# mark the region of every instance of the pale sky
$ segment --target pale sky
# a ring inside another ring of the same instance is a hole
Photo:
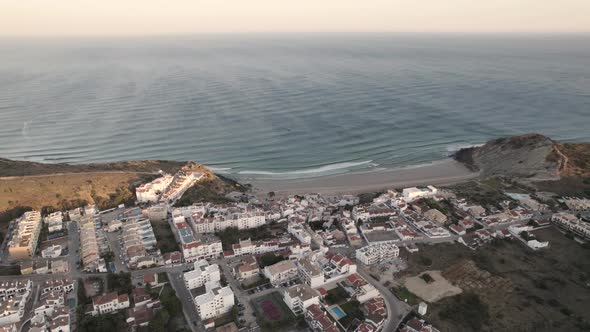
[[[590,32],[590,0],[0,0],[0,35],[12,36],[93,35],[138,35],[270,32],[464,32],[471,33],[486,32],[547,33]]]

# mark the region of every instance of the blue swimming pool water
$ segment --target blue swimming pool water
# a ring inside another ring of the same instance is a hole
[[[340,319],[346,316],[346,314],[342,309],[338,307],[335,307],[331,309],[333,313],[337,316],[338,319]]]

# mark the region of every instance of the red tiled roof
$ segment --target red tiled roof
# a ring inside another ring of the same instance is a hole
[[[195,241],[193,242],[189,242],[191,243],[185,244],[183,245],[183,249],[189,249],[196,248],[202,245],[201,242]]]
[[[155,282],[155,278],[154,274],[146,274],[143,279],[144,281],[144,283],[149,284]]]

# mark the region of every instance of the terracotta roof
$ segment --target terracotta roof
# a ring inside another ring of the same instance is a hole
[[[112,302],[117,299],[118,299],[118,295],[117,292],[112,292],[106,294],[95,297],[93,301],[94,305],[101,305],[107,303]]]

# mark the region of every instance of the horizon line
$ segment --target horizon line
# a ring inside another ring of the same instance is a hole
[[[380,35],[419,35],[426,36],[430,35],[469,36],[518,36],[522,37],[563,36],[590,36],[590,31],[489,31],[476,31],[478,32],[462,31],[279,31],[275,32],[267,31],[249,31],[243,32],[223,31],[217,32],[168,32],[148,34],[137,34],[133,33],[127,34],[27,34],[20,35],[16,34],[0,34],[0,39],[21,39],[50,38],[126,38],[149,37],[190,37],[213,36],[268,36],[291,35]]]

